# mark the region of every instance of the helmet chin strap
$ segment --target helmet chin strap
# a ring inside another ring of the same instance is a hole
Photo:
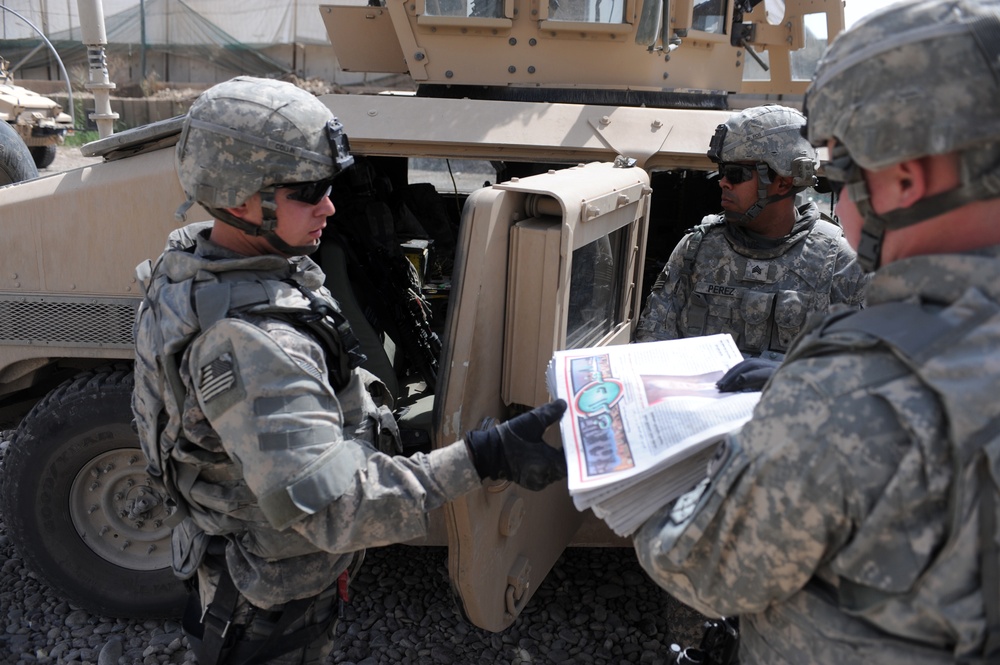
[[[216,218],[248,235],[262,238],[266,241],[278,252],[286,256],[306,256],[316,251],[320,245],[314,244],[299,246],[293,246],[284,241],[276,232],[278,222],[276,214],[276,204],[274,196],[275,189],[271,186],[258,192],[261,199],[262,221],[260,225],[253,224],[222,209],[210,209],[209,212]]]
[[[986,175],[973,182],[920,200],[910,207],[897,209],[881,214],[876,213],[871,204],[870,193],[860,168],[855,167],[845,185],[863,221],[857,254],[859,264],[865,272],[874,272],[881,264],[881,251],[886,231],[904,228],[927,220],[976,200],[995,197],[1000,178],[995,175]]]
[[[758,176],[757,200],[745,213],[725,211],[725,220],[730,223],[746,226],[753,222],[763,210],[767,206],[774,202],[789,198],[798,193],[803,188],[793,188],[786,194],[767,196],[767,187],[772,183],[768,174],[768,167],[766,163],[759,162],[755,166]]]
[[[304,256],[315,252],[319,247],[318,243],[302,246],[294,246],[287,243],[277,235],[276,230],[278,221],[276,214],[277,205],[274,196],[275,190],[272,186],[260,191],[262,214],[262,220],[260,236],[264,238],[277,251],[287,256]]]
[[[859,264],[865,272],[873,272],[879,268],[881,260],[881,250],[885,232],[888,226],[886,220],[875,212],[871,204],[869,191],[865,179],[860,178],[845,185],[863,221],[857,254]]]

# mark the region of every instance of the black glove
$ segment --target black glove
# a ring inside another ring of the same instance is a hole
[[[558,422],[567,408],[566,402],[560,398],[507,421],[492,429],[471,431],[466,434],[465,439],[474,465],[481,479],[510,480],[530,490],[537,491],[567,476],[566,460],[563,452],[548,445],[541,439],[548,426]]]
[[[758,358],[749,358],[735,365],[717,382],[716,386],[722,392],[745,392],[760,391],[780,365],[781,361]]]

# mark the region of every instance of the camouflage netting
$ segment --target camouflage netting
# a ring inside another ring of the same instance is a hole
[[[150,62],[171,62],[164,57],[173,58],[173,68],[185,68],[184,62],[209,63],[234,75],[238,74],[271,77],[287,74],[289,70],[286,66],[234,37],[206,18],[182,0],[144,0],[144,2],[105,17],[108,57],[126,61],[136,68],[145,43],[145,59]],[[47,66],[51,57],[47,48],[37,49],[40,42],[37,34],[21,30],[28,37],[0,40],[0,50],[8,61],[20,64],[21,70]],[[76,27],[46,34],[48,38],[60,55],[68,70],[78,67],[87,68],[87,52],[81,41],[80,29]],[[5,37],[17,31],[5,28]],[[7,24],[17,21],[8,15]],[[167,73],[162,71],[157,74],[164,79]]]

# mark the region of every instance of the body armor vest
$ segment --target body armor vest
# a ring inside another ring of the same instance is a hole
[[[822,219],[793,232],[793,236],[774,248],[752,249],[744,247],[732,238],[721,216],[716,216],[692,230],[685,249],[682,279],[686,279],[691,293],[680,313],[679,328],[686,337],[723,333],[731,334],[743,354],[780,359],[804,326],[808,315],[813,312],[825,312],[830,308],[832,279],[839,253],[840,228]],[[698,261],[699,253],[710,232],[711,242],[720,245],[727,242],[726,250],[715,249],[713,256],[725,250],[726,261]]]
[[[962,571],[981,583],[982,600],[987,619],[981,659],[961,660],[970,663],[996,663],[1000,657],[1000,547],[997,542],[997,515],[1000,508],[1000,404],[993,397],[996,380],[976,359],[985,346],[995,350],[995,331],[1000,319],[1000,305],[979,295],[947,308],[911,302],[887,302],[859,312],[846,312],[826,319],[805,334],[784,362],[817,356],[875,348],[887,349],[917,377],[921,385],[932,393],[942,412],[946,439],[924,443],[926,463],[950,464],[951,485],[945,545],[931,551],[917,548],[904,564],[911,584],[907,589],[883,588],[875,567],[865,566],[863,557],[852,566],[838,562],[838,603],[848,610],[881,606],[891,614],[896,601],[906,604],[916,599],[933,605],[942,593],[961,594],[960,590],[947,586],[955,571]],[[924,439],[937,433],[928,431],[926,413],[914,413],[890,401],[902,427]],[[855,538],[872,543],[879,540],[879,533],[866,533],[863,527]],[[879,555],[878,544],[873,544],[872,556]],[[970,400],[969,395],[981,395],[985,398]]]
[[[182,354],[198,333],[222,318],[244,314],[288,321],[298,328],[307,328],[324,348],[329,379],[334,390],[364,388],[360,382],[351,380],[352,369],[365,359],[336,303],[320,286],[323,273],[293,270],[286,258],[267,256],[213,260],[194,255],[190,236],[163,253],[154,267],[149,260],[136,269],[146,295],[135,320],[136,378],[133,406],[140,442],[148,463],[147,469],[153,481],[166,496],[173,512],[168,523],[174,527],[174,568],[179,577],[186,578],[195,573],[209,534],[222,535],[236,533],[244,527],[241,521],[195,501],[189,492],[196,479],[227,483],[240,478],[239,470],[222,450],[208,450],[186,440],[182,420],[187,394],[179,371]],[[283,548],[313,550],[305,541],[289,538]]]

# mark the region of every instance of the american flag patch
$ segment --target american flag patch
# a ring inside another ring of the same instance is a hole
[[[237,381],[233,371],[234,365],[232,356],[228,351],[201,368],[200,373],[200,384],[203,400],[208,401],[232,388]]]

